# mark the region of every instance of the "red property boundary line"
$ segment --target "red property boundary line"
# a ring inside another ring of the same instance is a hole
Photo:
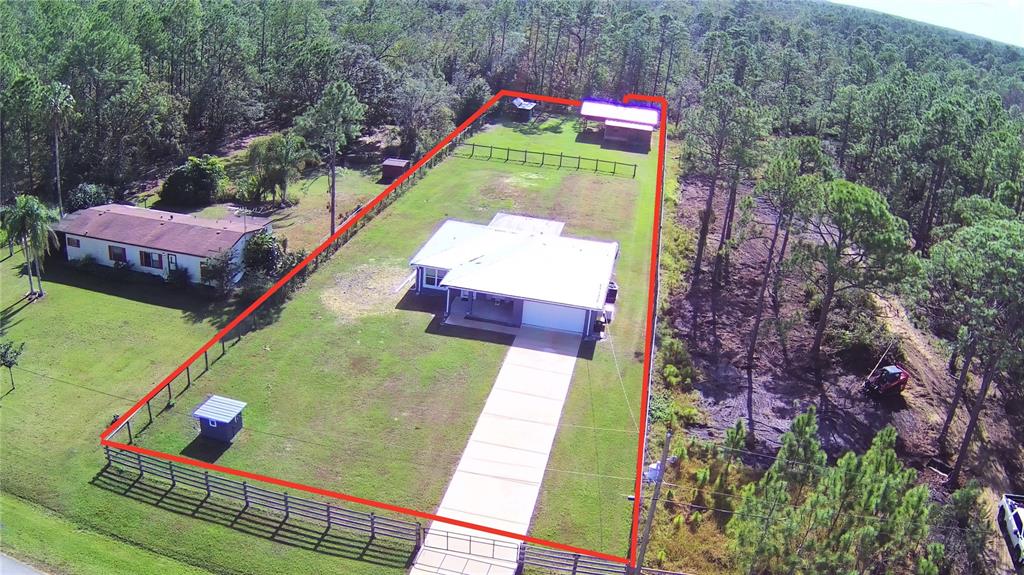
[[[100,435],[101,445],[214,471],[420,518],[466,528],[571,552],[635,566],[640,507],[641,476],[644,462],[643,458],[646,435],[649,384],[653,344],[653,325],[657,294],[658,263],[665,160],[667,100],[659,96],[628,94],[623,98],[623,103],[638,102],[654,103],[660,106],[660,124],[655,199],[646,321],[640,425],[642,431],[638,442],[629,556],[622,557],[429,513],[237,469],[227,467],[110,440],[110,436],[202,355],[217,343],[336,240],[367,214],[454,139],[504,97],[521,97],[544,102],[574,107],[581,107],[582,101],[508,90],[501,90],[372,200],[364,206],[303,260],[287,273],[106,429]]]

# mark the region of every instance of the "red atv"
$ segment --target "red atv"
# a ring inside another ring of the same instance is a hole
[[[865,394],[873,396],[882,396],[900,394],[905,388],[910,376],[909,372],[902,365],[896,364],[884,367],[866,380],[862,390]]]

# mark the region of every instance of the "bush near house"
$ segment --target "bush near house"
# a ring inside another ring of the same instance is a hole
[[[200,158],[190,156],[185,164],[175,169],[165,181],[160,191],[160,200],[166,204],[178,206],[204,206],[212,204],[225,188],[228,182],[223,162],[220,158],[205,155]]]

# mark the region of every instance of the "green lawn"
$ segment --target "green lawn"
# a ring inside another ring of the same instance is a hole
[[[15,369],[16,389],[0,398],[0,480],[4,494],[2,549],[17,557],[51,560],[57,572],[91,573],[89,564],[78,564],[82,543],[66,536],[61,528],[44,528],[48,520],[35,505],[47,508],[71,525],[124,544],[123,562],[151,556],[141,549],[170,558],[184,566],[192,565],[216,573],[261,573],[340,572],[361,574],[402,573],[404,561],[391,559],[380,564],[357,559],[366,541],[354,540],[349,547],[319,553],[300,543],[281,545],[244,518],[233,528],[224,527],[235,513],[189,515],[192,509],[176,498],[163,498],[159,508],[149,504],[160,497],[136,488],[127,497],[96,477],[104,462],[97,437],[115,413],[123,412],[186,356],[216,332],[211,322],[222,320],[222,310],[191,294],[175,294],[173,290],[147,285],[122,285],[51,265],[46,274],[47,298],[28,305],[22,298],[28,284],[20,273],[22,257],[17,251],[13,257],[0,261],[0,318],[11,339],[28,342],[19,369]],[[36,504],[8,511],[8,494]],[[2,391],[10,390],[7,373],[3,374]],[[134,572],[109,568],[106,573]]]
[[[430,511],[438,504],[507,349],[504,342],[470,339],[435,329],[432,316],[407,299],[401,303],[408,258],[444,217],[486,222],[499,210],[565,220],[567,235],[619,240],[622,248],[616,275],[622,294],[611,340],[598,343],[593,359],[579,361],[534,522],[533,535],[618,554],[625,554],[637,436],[635,424],[640,396],[642,330],[657,154],[627,154],[577,142],[571,121],[529,135],[500,127],[477,134],[474,141],[642,163],[636,180],[455,157],[437,166],[410,191],[362,230],[285,305],[275,323],[245,336],[140,437],[140,443],[177,454],[187,449],[195,433],[188,412],[208,393],[217,392],[248,401],[245,433],[217,462]],[[296,573],[301,572],[398,573],[397,551],[380,550],[365,561],[353,560],[362,544],[318,553],[301,544],[277,545],[266,532],[227,523],[179,502],[154,504],[159,494],[120,493],[95,477],[103,463],[97,436],[113,415],[122,411],[205,341],[231,313],[192,295],[149,286],[123,286],[51,265],[46,299],[26,306],[19,299],[26,289],[18,254],[0,264],[4,324],[13,339],[29,342],[21,367],[16,373],[18,388],[0,400],[3,450],[0,474],[4,491],[51,509],[72,524],[214,572]],[[310,186],[306,193],[315,206],[326,197]],[[354,197],[372,190],[353,183]],[[32,555],[6,541],[12,554]],[[53,541],[73,555],[73,544]]]

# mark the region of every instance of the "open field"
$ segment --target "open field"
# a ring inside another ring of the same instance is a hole
[[[526,135],[509,128],[491,128],[472,141],[544,149],[645,163],[645,179],[601,176],[453,156],[434,169],[407,194],[363,229],[286,304],[275,324],[246,336],[146,431],[136,438],[142,446],[427,511],[435,510],[494,381],[510,339],[440,326],[434,315],[440,304],[408,295],[408,259],[445,217],[485,223],[499,210],[566,221],[566,235],[619,240],[622,246],[617,275],[624,297],[609,341],[599,343],[592,359],[579,362],[541,496],[533,535],[624,555],[628,536],[632,476],[637,442],[636,420],[640,396],[642,329],[653,202],[655,155],[630,154],[575,142],[573,123],[551,123],[552,129]],[[246,430],[230,449],[222,452],[196,440],[196,425],[188,413],[210,392],[250,402],[245,412]]]

